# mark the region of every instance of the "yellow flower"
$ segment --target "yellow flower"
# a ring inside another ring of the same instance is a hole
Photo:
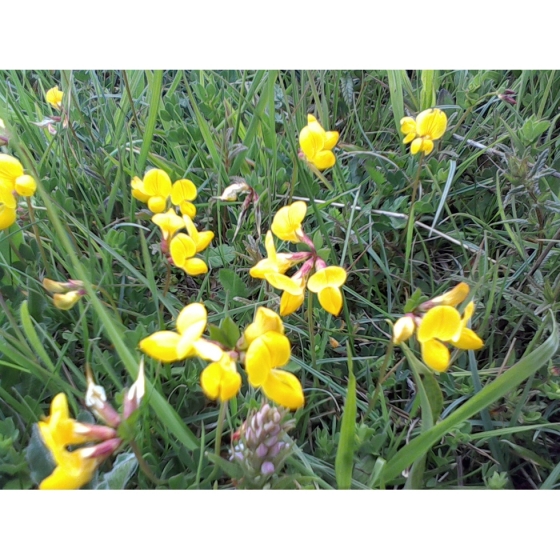
[[[265,246],[267,253],[267,258],[261,260],[253,267],[249,271],[251,277],[261,279],[265,279],[266,274],[271,273],[278,273],[282,274],[288,270],[295,262],[290,259],[291,254],[283,253],[277,253],[274,244],[272,233],[269,229],[266,235],[265,242]]]
[[[147,203],[150,210],[156,213],[163,212],[165,209],[167,204],[167,200],[171,193],[172,184],[168,175],[165,171],[158,169],[151,169],[145,174],[141,190],[149,196]]]
[[[196,187],[192,181],[185,179],[177,180],[172,186],[171,193],[171,200],[174,205],[178,205],[182,214],[187,216],[192,219],[196,216],[196,209],[192,201],[197,197],[197,191]]]
[[[439,305],[429,310],[422,318],[417,334],[417,338],[421,345],[422,357],[423,361],[437,372],[443,372],[449,367],[450,355],[448,348],[442,342],[447,342],[458,348],[466,350],[470,349],[474,350],[482,348],[484,343],[473,331],[466,326],[474,311],[474,303],[470,302],[466,307],[463,318],[455,308],[448,305]]]
[[[173,208],[170,208],[167,212],[154,214],[152,217],[152,222],[159,226],[164,240],[168,240],[174,236],[176,232],[184,228],[185,224],[183,218],[178,216]]]
[[[194,276],[207,273],[208,269],[207,265],[202,259],[193,257],[197,251],[195,243],[191,237],[182,233],[175,235],[171,241],[169,248],[174,265],[180,268],[190,275]]]
[[[224,352],[220,360],[207,366],[203,371],[200,378],[201,387],[208,398],[224,402],[236,396],[239,391],[242,382],[240,374],[237,372],[236,363],[228,354]]]
[[[280,405],[291,409],[295,409],[303,406],[304,402],[303,390],[299,381],[293,374],[276,368],[288,364],[291,353],[291,349],[289,341],[285,335],[279,332],[281,321],[279,317],[269,310],[262,312],[258,311],[253,324],[252,333],[245,332],[245,340],[251,340],[245,355],[245,367],[250,384],[256,388],[260,387],[268,398]],[[253,338],[259,331],[261,334]]]
[[[4,200],[0,201],[10,207],[15,208],[16,204],[13,194],[14,189],[19,196],[31,196],[35,193],[36,187],[36,182],[30,175],[24,174],[23,165],[15,158],[6,154],[0,154],[0,190],[12,195],[9,203]]]
[[[274,287],[283,291],[280,303],[280,316],[286,316],[296,311],[303,304],[305,297],[305,287],[306,283],[305,278],[296,276],[298,273],[291,278],[279,273],[267,273],[265,277],[268,282]]]
[[[290,241],[296,243],[300,242],[303,235],[302,222],[305,216],[307,209],[306,203],[302,201],[297,201],[292,204],[281,208],[274,217],[271,227],[273,233],[280,239],[284,241]]]
[[[218,346],[201,338],[207,324],[207,312],[203,304],[193,303],[183,308],[177,319],[177,327],[178,333],[170,331],[159,331],[142,340],[139,345],[141,350],[150,356],[164,362],[173,362],[197,355],[202,358],[211,361],[217,361],[221,359],[223,352]]]
[[[131,181],[132,195],[135,199],[139,200],[140,202],[147,203],[151,196],[144,191],[144,186],[143,182],[139,177],[135,176]]]
[[[326,311],[336,316],[340,313],[343,304],[342,295],[340,288],[346,282],[347,274],[343,268],[336,266],[329,266],[319,270],[308,279],[307,286],[310,291],[318,294],[318,298],[321,305]]]
[[[46,101],[50,104],[56,109],[61,109],[64,92],[59,90],[58,86],[55,86],[47,91],[45,95]]]
[[[407,117],[402,118],[400,122],[401,126],[401,132],[406,135],[403,141],[406,145],[411,142],[411,153],[416,155],[419,151],[430,154],[434,147],[434,141],[442,137],[446,131],[447,123],[447,118],[445,113],[439,109],[436,108],[423,111],[414,119]]]
[[[40,483],[39,489],[77,489],[90,481],[93,476],[95,470],[104,459],[120,444],[120,440],[108,440],[110,452],[95,456],[95,448],[82,448],[71,452],[67,450],[68,446],[93,441],[100,438],[87,435],[88,430],[87,426],[79,423],[69,417],[68,405],[65,393],[60,393],[53,400],[51,404],[51,413],[49,417],[38,423],[39,432],[44,443],[51,454],[56,466],[53,472]],[[109,428],[98,427],[108,434],[114,432]]]
[[[332,150],[335,146],[339,138],[339,133],[334,131],[325,131],[314,116],[308,114],[308,124],[301,131],[299,137],[300,146],[308,162],[314,165],[317,169],[322,170],[326,169],[335,165],[336,158]]]
[[[413,335],[416,325],[413,316],[407,314],[396,321],[393,327],[393,344],[399,344],[409,339]]]

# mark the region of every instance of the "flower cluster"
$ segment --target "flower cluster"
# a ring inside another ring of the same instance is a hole
[[[302,152],[307,161],[319,170],[324,170],[335,165],[336,158],[332,150],[338,142],[339,137],[339,133],[335,131],[325,131],[316,118],[312,115],[308,115],[308,124],[300,132],[299,141]]]
[[[266,402],[259,410],[253,411],[232,438],[232,447],[230,460],[240,466],[243,473],[242,477],[235,481],[236,487],[248,489],[265,487],[273,476],[279,472],[292,447],[292,440],[286,433],[294,427],[294,420],[286,420],[286,410],[270,407]]]
[[[442,137],[446,131],[447,123],[447,118],[445,113],[441,109],[433,108],[424,111],[417,115],[416,119],[409,117],[402,118],[400,122],[401,126],[401,132],[406,135],[403,141],[404,144],[411,143],[411,152],[413,155],[419,152],[423,152],[427,155],[432,152],[434,145],[434,141]]]
[[[71,279],[67,282],[59,282],[44,278],[42,283],[44,288],[49,292],[53,294],[53,303],[58,309],[65,310],[71,309],[86,293],[83,286],[83,282]]]
[[[328,312],[336,316],[341,312],[343,302],[340,288],[344,285],[347,275],[343,268],[336,266],[327,266],[324,260],[319,257],[311,240],[303,231],[302,225],[307,209],[305,202],[299,201],[282,208],[276,213],[270,231],[266,234],[265,245],[267,253],[267,258],[260,260],[250,271],[250,275],[255,278],[264,279],[274,287],[283,291],[280,303],[280,315],[285,316],[294,312],[304,303],[306,286],[310,291],[318,294],[319,303]],[[302,242],[309,246],[310,251],[291,253],[276,253],[272,232],[281,240],[296,243]],[[302,266],[293,276],[289,277],[284,274],[287,270],[302,262]]]
[[[209,398],[215,400],[226,401],[236,396],[241,386],[242,381],[237,369],[237,362],[243,362],[249,382],[254,388],[261,388],[267,397],[281,405],[291,409],[299,408],[304,402],[303,391],[299,380],[292,374],[277,368],[288,363],[291,353],[290,342],[284,334],[284,328],[280,316],[265,308],[257,309],[254,322],[250,324],[233,348],[226,348],[223,343],[202,338],[207,322],[207,311],[201,303],[192,303],[183,309],[177,319],[177,332],[169,331],[159,331],[142,340],[139,348],[151,357],[166,362],[173,362],[196,356],[212,363],[203,370],[200,379],[202,389]]]
[[[444,343],[448,343],[459,349],[466,350],[476,350],[482,348],[484,343],[467,325],[474,312],[475,306],[473,300],[468,303],[462,315],[455,308],[465,300],[469,292],[469,286],[462,282],[453,289],[418,306],[418,308],[397,320],[393,328],[393,343],[399,344],[409,339],[416,332],[417,339],[421,346],[422,359],[424,363],[436,371],[441,373],[448,369],[450,362],[450,351]]]
[[[48,451],[55,466],[53,472],[39,484],[39,489],[78,489],[89,482],[102,462],[119,449],[122,443],[116,431],[121,421],[126,420],[139,405],[144,394],[144,378],[143,367],[141,367],[136,381],[125,395],[122,418],[108,403],[103,388],[93,384],[93,380],[88,375],[88,388],[86,398],[86,404],[91,407],[98,416],[104,420],[107,426],[82,423],[70,418],[66,394],[60,393],[55,396],[51,404],[49,416],[38,423],[38,430],[44,445]],[[75,448],[70,451],[69,446]]]
[[[193,203],[197,195],[197,190],[194,184],[189,179],[181,179],[172,184],[168,175],[165,171],[158,169],[152,169],[147,172],[142,180],[135,176],[131,182],[133,197],[147,204],[149,209],[155,213],[152,217],[152,222],[159,226],[162,233],[162,252],[169,255],[171,262],[191,276],[208,273],[206,262],[194,256],[206,249],[214,237],[214,233],[210,231],[198,232],[193,220],[196,215],[196,208]],[[179,207],[181,216],[176,214],[175,206]],[[176,232],[186,228],[188,234]],[[173,206],[166,211],[170,199]]]
[[[30,197],[36,192],[36,183],[34,178],[30,175],[24,173],[23,167],[19,160],[7,154],[0,154],[0,230],[6,229],[15,223],[16,219],[16,215],[17,201],[16,196]]]

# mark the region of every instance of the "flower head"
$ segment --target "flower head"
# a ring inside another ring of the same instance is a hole
[[[196,216],[196,209],[192,201],[197,197],[197,189],[193,182],[187,179],[182,179],[177,181],[172,185],[171,194],[171,198],[172,204],[179,206],[182,214],[187,216],[192,219]]]
[[[176,232],[184,228],[185,228],[185,223],[182,217],[178,216],[173,208],[170,208],[167,212],[154,214],[152,217],[152,222],[159,226],[164,240],[169,240],[174,236]]]
[[[299,137],[300,147],[308,162],[314,165],[317,169],[323,170],[335,165],[336,158],[332,150],[338,141],[339,133],[335,131],[330,131],[326,132],[313,115],[308,115],[308,124],[301,131]]]
[[[69,417],[68,403],[65,394],[61,393],[52,400],[50,416],[38,423],[39,432],[44,444],[50,452],[56,466],[52,473],[40,483],[39,489],[77,489],[90,481],[96,468],[111,454],[117,449],[121,442],[116,436],[116,432],[111,428],[82,424]],[[106,441],[94,447],[85,447],[72,451],[68,451],[67,446],[92,442],[101,439]]]
[[[197,251],[195,242],[191,237],[183,233],[179,233],[172,238],[169,248],[172,260],[174,265],[180,268],[188,274],[194,276],[207,273],[209,268],[202,259],[194,257]]]
[[[47,91],[45,95],[46,101],[56,109],[60,110],[62,106],[62,100],[65,93],[59,90],[58,86],[55,86]]]
[[[396,321],[393,327],[393,344],[399,344],[409,339],[413,334],[415,330],[416,326],[414,316],[410,314],[407,314]]]
[[[296,243],[300,242],[303,236],[302,223],[307,211],[307,206],[305,202],[301,201],[296,201],[290,205],[282,207],[275,215],[271,226],[272,232],[280,239],[284,241],[290,241]]]
[[[439,109],[433,108],[422,112],[414,119],[407,117],[402,118],[400,122],[401,126],[401,132],[405,134],[403,143],[407,144],[411,142],[411,152],[413,155],[419,152],[424,152],[426,155],[432,152],[434,145],[433,141],[442,137],[446,131],[447,123],[447,118],[445,113]]]
[[[177,319],[177,332],[167,331],[159,331],[142,340],[140,344],[140,349],[150,356],[165,362],[173,362],[197,355],[204,359],[212,361],[217,361],[221,359],[223,352],[218,346],[201,338],[207,324],[207,312],[203,304],[193,303],[183,308]]]
[[[270,273],[266,274],[266,279],[270,285],[283,291],[280,302],[280,316],[286,316],[295,312],[303,304],[305,297],[306,278],[298,270],[291,278],[285,275],[277,273]]]
[[[10,194],[14,191],[21,196],[31,196],[35,193],[36,187],[36,183],[32,176],[25,174],[23,167],[19,160],[7,154],[0,154],[0,190]],[[16,204],[12,194],[11,202],[1,201],[9,207],[15,208]]]
[[[270,320],[272,312],[268,311],[266,324],[261,315],[261,329],[267,329],[251,341],[247,349],[245,357],[245,368],[248,377],[249,383],[255,387],[260,387],[268,398],[281,405],[291,409],[299,408],[304,404],[303,392],[300,381],[292,374],[277,368],[286,364],[290,361],[291,347],[287,336],[277,331],[279,318],[274,321]]]

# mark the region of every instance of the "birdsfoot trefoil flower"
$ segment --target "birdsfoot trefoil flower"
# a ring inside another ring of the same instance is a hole
[[[324,170],[335,165],[336,157],[332,151],[339,139],[339,133],[335,131],[325,131],[316,118],[312,115],[308,115],[308,124],[300,131],[299,140],[301,149],[307,161],[320,170]]]
[[[406,135],[402,143],[406,144],[411,143],[411,152],[413,155],[419,152],[425,153],[426,155],[432,152],[434,147],[434,141],[442,137],[446,131],[447,123],[447,118],[445,113],[439,109],[433,108],[422,112],[414,119],[410,117],[405,117],[400,120],[401,132]]]

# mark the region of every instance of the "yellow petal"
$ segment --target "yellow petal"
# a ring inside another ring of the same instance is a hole
[[[267,259],[263,259],[250,269],[249,273],[251,277],[258,279],[265,279],[266,274],[278,273],[278,268],[276,262],[268,258]]]
[[[399,344],[409,339],[413,334],[415,330],[415,324],[414,320],[411,316],[405,315],[397,320],[393,327],[393,344]]]
[[[422,147],[423,143],[421,138],[416,138],[416,139],[412,141],[411,148],[411,154],[415,155]]]
[[[420,149],[420,151],[422,151],[427,155],[433,151],[434,145],[434,144],[432,140],[427,138],[423,138],[422,141],[422,145]]]
[[[195,205],[191,202],[187,201],[182,201],[179,205],[181,213],[182,214],[187,216],[192,219],[196,216],[196,209]]]
[[[156,213],[160,213],[164,211],[166,207],[167,203],[167,199],[163,197],[159,196],[150,196],[147,202],[149,208],[152,212]],[[133,193],[134,195],[134,190]]]
[[[452,345],[460,349],[465,350],[478,350],[484,346],[484,342],[480,338],[475,332],[468,328],[463,328],[461,332],[460,337],[456,340],[450,341]]]
[[[416,122],[413,118],[409,117],[404,117],[400,120],[401,130],[402,133],[408,135],[412,134],[416,137]]]
[[[178,205],[184,201],[193,201],[197,195],[197,191],[196,187],[193,182],[187,179],[182,179],[173,183],[171,190],[171,200],[174,205]]]
[[[184,307],[177,317],[177,329],[181,335],[186,335],[193,341],[201,337],[206,327],[207,319],[207,311],[204,305],[200,303],[193,303]]]
[[[68,310],[72,308],[79,300],[83,296],[77,291],[70,291],[66,293],[55,293],[53,296],[53,302],[55,306],[59,309],[64,310]]]
[[[36,183],[33,177],[29,175],[25,174],[16,179],[15,184],[15,189],[18,195],[28,197],[33,196],[36,190]]]
[[[15,158],[9,155],[5,154],[0,154],[0,179],[5,179],[9,181],[13,185],[16,179],[24,174],[22,164]]]
[[[305,298],[305,293],[303,292],[298,295],[293,295],[286,291],[282,295],[280,302],[280,316],[286,316],[291,314],[298,310],[304,302]]]
[[[280,405],[293,410],[304,406],[304,399],[303,390],[300,381],[291,373],[276,369],[272,369],[262,386],[263,393],[271,400]]]
[[[131,181],[132,192],[132,196],[138,200],[144,203],[148,202],[150,195],[144,192],[143,181],[139,177],[135,176]]]
[[[284,334],[284,325],[279,315],[265,307],[259,307],[256,312],[254,321],[245,329],[244,334],[245,344],[248,346],[258,337],[269,331],[276,332],[280,334]]]
[[[437,372],[444,372],[449,367],[450,355],[449,351],[445,345],[437,340],[431,339],[421,344],[422,359],[424,363],[433,369]]]
[[[179,233],[172,238],[170,245],[170,251],[174,264],[182,268],[187,260],[196,254],[196,247],[194,242],[187,234]]]
[[[270,231],[269,229],[265,237],[265,247],[267,254],[268,260],[269,258],[272,262],[276,260],[276,251],[273,237],[271,229]]]
[[[203,231],[199,232],[197,238],[195,242],[196,250],[199,253],[206,249],[209,244],[210,244],[214,237],[214,233],[211,231]]]
[[[343,303],[342,294],[339,288],[327,287],[322,290],[318,293],[318,297],[320,305],[328,312],[335,316],[339,315],[341,311]]]
[[[167,212],[155,214],[152,217],[152,222],[160,227],[164,239],[168,239],[173,237],[175,233],[185,227],[184,220],[178,216],[173,208],[170,208]]]
[[[208,268],[206,264],[202,259],[198,258],[190,258],[185,261],[181,267],[188,275],[193,276],[204,274],[208,273]]]
[[[293,295],[302,295],[305,290],[305,283],[302,278],[298,279],[291,278],[279,273],[267,273],[265,276],[266,280],[274,287],[281,290],[289,293]]]
[[[407,144],[413,141],[416,137],[416,136],[415,132],[410,132],[412,133],[407,134],[403,140],[403,144]]]
[[[336,266],[329,266],[318,271],[310,277],[307,283],[307,286],[310,291],[317,293],[328,287],[339,288],[346,282],[347,274],[343,268]]]
[[[73,490],[81,488],[91,480],[98,465],[96,459],[82,459],[79,451],[73,452],[65,452],[62,456],[64,458],[60,465],[56,467],[52,474],[43,480],[39,485],[39,489],[44,490]]]
[[[461,282],[456,286],[452,289],[439,296],[432,298],[431,302],[435,304],[441,304],[450,306],[455,307],[461,303],[465,300],[469,293],[469,286],[465,282]]]
[[[279,238],[285,241],[300,242],[297,233],[301,228],[301,224],[305,216],[307,209],[306,203],[302,201],[296,201],[291,205],[281,208],[274,217],[271,227],[273,233]]]
[[[419,114],[416,119],[416,124],[419,136],[428,136],[433,140],[441,138],[445,133],[447,125],[447,118],[445,113],[439,109],[435,108],[433,109],[429,109]]]
[[[0,180],[0,204],[10,209],[15,209],[17,205],[17,201],[12,193],[13,186],[6,187],[6,180]]]
[[[462,327],[460,314],[454,307],[441,305],[429,310],[423,317],[420,325],[418,329],[417,337],[420,343],[436,338],[442,341],[448,341],[455,337],[460,331]]]
[[[329,150],[320,150],[311,161],[315,167],[320,170],[324,170],[334,166],[336,162],[336,158],[333,152]]]
[[[225,353],[221,360],[206,367],[203,371],[200,378],[201,387],[206,395],[213,400],[219,399],[220,401],[224,402],[236,396],[239,391],[242,382],[241,377],[236,369],[235,362]]]
[[[193,344],[196,355],[205,360],[210,361],[218,361],[224,356],[224,352],[217,344],[203,339],[199,339]]]
[[[179,360],[177,349],[181,336],[173,331],[159,331],[142,340],[139,345],[140,349],[149,356],[164,362],[173,362]]]
[[[327,131],[326,134],[325,139],[324,150],[332,150],[336,145],[339,139],[339,133],[336,131]]]
[[[15,208],[9,208],[3,204],[0,208],[0,231],[8,228],[15,223],[17,215]]]
[[[158,169],[151,169],[144,175],[143,186],[144,191],[152,197],[157,196],[167,199],[171,193],[171,181],[168,175],[165,171]]]
[[[289,341],[286,336],[273,331],[269,331],[256,339],[252,342],[247,350],[245,360],[245,367],[249,381],[253,386],[258,387],[263,383],[273,367],[285,365],[289,361],[291,353],[291,349]]]

